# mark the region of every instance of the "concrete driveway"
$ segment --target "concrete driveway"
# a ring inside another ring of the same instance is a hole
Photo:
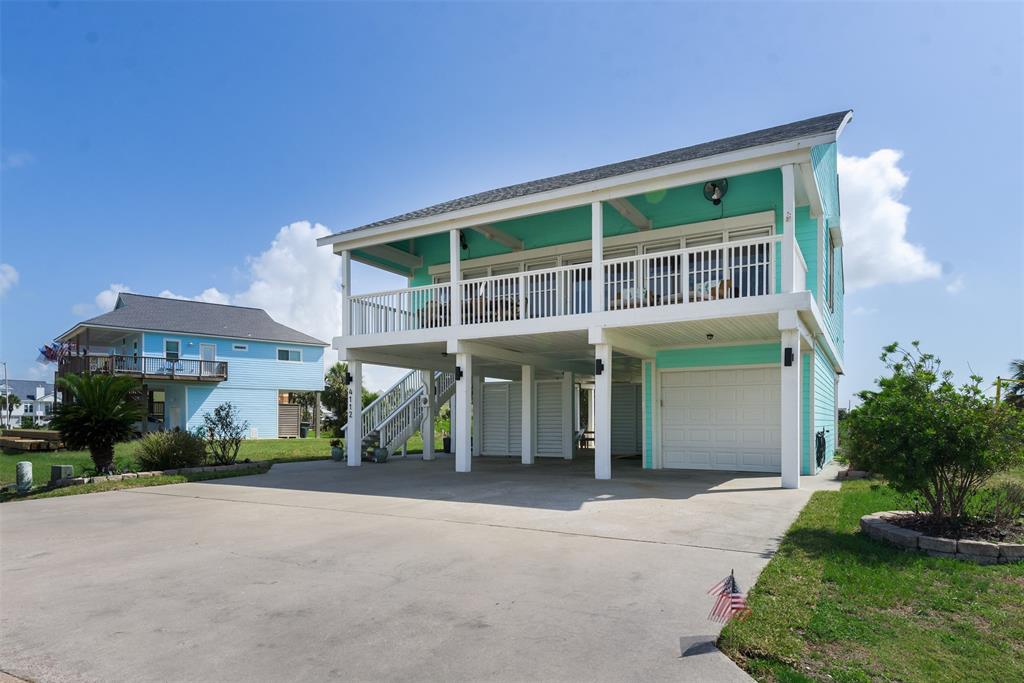
[[[617,461],[613,481],[595,482],[591,462],[542,461],[530,468],[505,460],[475,461],[472,474],[454,474],[450,458],[432,462],[409,460],[351,468],[330,461],[277,465],[267,475],[4,504],[0,532],[0,670],[41,681],[466,680],[745,680],[747,676],[709,644],[720,628],[706,618],[712,602],[705,590],[733,568],[742,586],[748,589],[811,492],[779,490],[779,477],[700,472],[643,472],[634,461]]]

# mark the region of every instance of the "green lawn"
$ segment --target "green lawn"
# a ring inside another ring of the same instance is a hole
[[[258,462],[283,462],[330,458],[330,437],[310,438],[304,439],[268,439],[243,441],[239,455],[240,460],[247,459]],[[33,463],[33,478],[37,485],[45,484],[49,478],[50,465],[58,464],[73,465],[75,476],[91,473],[93,468],[91,459],[86,451],[3,453],[0,457],[0,484],[13,482],[16,478],[16,463],[27,460]],[[137,471],[138,467],[134,460],[135,441],[117,444],[115,451],[115,459],[119,471]],[[418,433],[409,440],[409,452],[422,453],[422,441]],[[436,449],[441,447],[441,440],[437,439]]]
[[[718,645],[759,681],[907,681],[1024,680],[1024,564],[985,566],[903,552],[860,535],[859,518],[866,513],[903,508],[901,497],[883,484],[863,480],[844,483],[841,491],[815,492],[749,595],[750,617],[726,625]],[[1024,479],[1024,470],[1004,476]]]

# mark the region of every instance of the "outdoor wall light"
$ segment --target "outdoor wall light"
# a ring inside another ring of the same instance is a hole
[[[456,365],[455,370],[455,377],[456,381],[461,380],[463,377],[463,371],[461,367]]]
[[[711,342],[714,338],[714,334],[712,333],[707,333],[706,336],[707,341]]]
[[[464,232],[460,230],[459,235],[460,246],[462,250],[468,250],[468,244]]]
[[[784,364],[786,367],[790,367],[793,365],[794,357],[794,351],[792,347],[786,347],[784,350]]]
[[[604,364],[602,359],[595,359],[595,375],[602,375],[604,368]]]
[[[721,204],[721,202],[728,190],[728,182],[725,178],[719,180],[706,182],[703,189],[703,196],[714,205],[717,206]]]

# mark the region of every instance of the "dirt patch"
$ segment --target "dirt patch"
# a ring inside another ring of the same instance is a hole
[[[975,540],[993,542],[1018,543],[1024,542],[1024,520],[1019,519],[1010,523],[999,523],[984,519],[970,519],[957,524],[947,522],[937,523],[930,515],[920,513],[894,516],[886,520],[891,524],[916,531],[929,536],[961,540]]]

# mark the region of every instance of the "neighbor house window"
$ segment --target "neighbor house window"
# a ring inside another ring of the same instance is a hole
[[[233,344],[232,348],[233,348],[234,351],[244,352],[248,351],[248,346],[244,344]]]
[[[277,354],[278,361],[301,362],[301,353],[299,350],[283,349],[278,349]]]
[[[177,361],[180,357],[180,342],[176,340],[165,340],[164,345],[164,351],[166,359],[170,361]]]

